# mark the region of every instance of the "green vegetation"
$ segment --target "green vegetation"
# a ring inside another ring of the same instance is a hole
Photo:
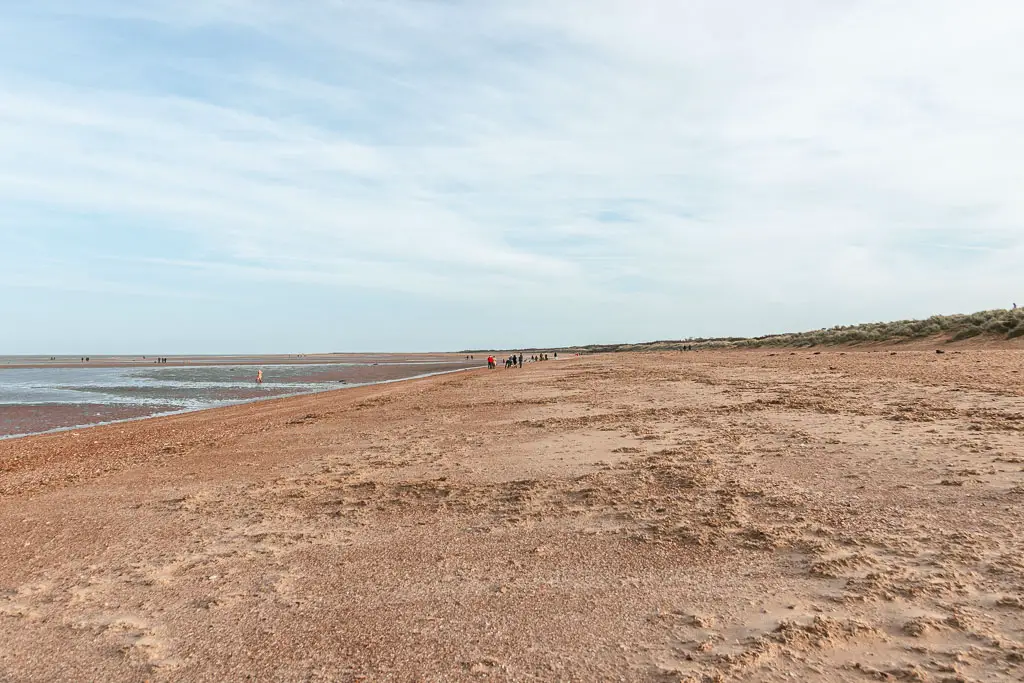
[[[929,339],[949,344],[977,337],[992,339],[1011,339],[1024,336],[1024,309],[1009,310],[996,309],[969,314],[939,315],[922,320],[905,320],[842,326],[805,332],[770,335],[754,338],[700,338],[632,344],[590,345],[562,349],[563,352],[572,353],[679,350],[686,346],[697,348],[734,348],[805,347],[883,343],[899,343]]]
[[[1024,310],[1013,310],[997,309],[968,314],[933,316],[924,320],[906,320],[884,323],[872,323],[850,326],[838,326],[830,329],[792,334],[778,335],[743,341],[737,346],[810,346],[878,342],[897,343],[935,337],[940,337],[950,343],[984,335],[991,338],[1011,338],[1024,333],[1016,331],[1024,326]]]

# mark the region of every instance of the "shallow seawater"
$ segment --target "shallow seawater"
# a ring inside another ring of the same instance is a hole
[[[49,404],[66,404],[141,405],[149,403],[170,404],[183,409],[208,408],[243,396],[253,397],[312,392],[337,388],[337,383],[281,381],[274,377],[274,370],[279,367],[293,374],[294,368],[286,366],[264,366],[264,384],[255,383],[256,368],[249,366],[215,366],[207,367],[129,368],[12,368],[0,372],[0,405]]]
[[[372,376],[377,365],[331,363],[325,364],[240,366],[102,367],[7,368],[0,371],[0,438],[99,423],[209,408],[269,398],[312,393],[377,382],[395,378]],[[419,367],[415,364],[389,364],[394,374],[407,377],[447,370],[444,366]],[[256,383],[256,372],[263,370],[263,384]]]

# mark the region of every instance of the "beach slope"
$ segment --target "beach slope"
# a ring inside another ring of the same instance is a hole
[[[1024,672],[1024,354],[1014,351],[839,353],[768,351],[603,355],[532,364],[521,370],[476,371],[0,442],[0,680],[609,680],[851,680],[1018,681]]]

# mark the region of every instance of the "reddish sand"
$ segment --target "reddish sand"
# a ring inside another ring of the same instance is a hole
[[[528,365],[524,370],[479,371],[0,442],[0,680],[352,680],[1021,681],[1024,668],[1024,354],[1014,351],[928,352],[864,353],[790,351],[604,355]]]

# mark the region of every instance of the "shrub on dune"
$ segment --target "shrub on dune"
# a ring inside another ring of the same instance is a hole
[[[985,331],[982,328],[976,325],[972,325],[961,330],[953,336],[952,341],[960,341],[980,335]]]

